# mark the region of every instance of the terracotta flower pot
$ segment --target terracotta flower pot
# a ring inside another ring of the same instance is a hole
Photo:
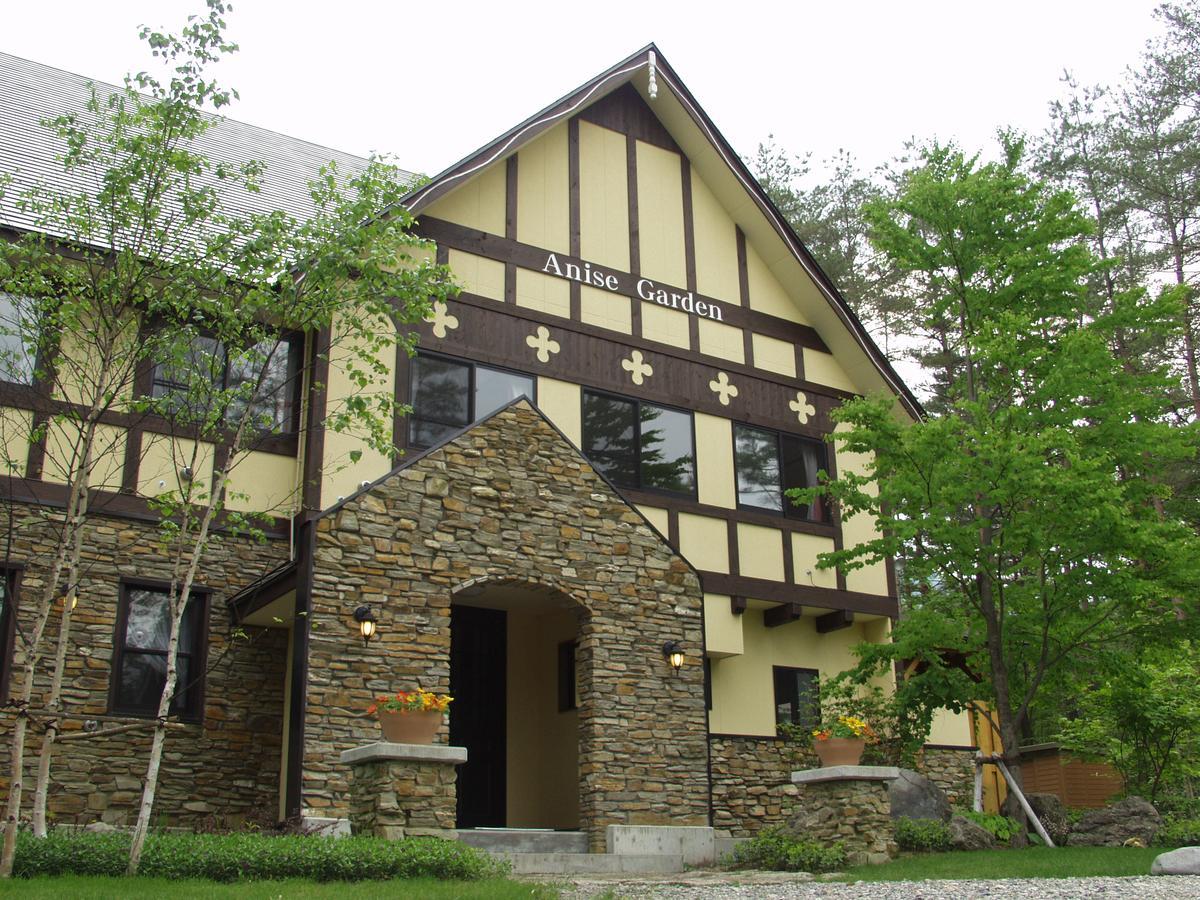
[[[843,765],[859,765],[865,748],[865,741],[860,738],[830,738],[823,740],[814,740],[813,745],[814,751],[820,759],[823,767],[829,767]]]
[[[380,709],[378,714],[384,740],[393,743],[431,744],[443,719],[444,713],[436,710],[424,711],[407,710],[395,711],[388,711]]]

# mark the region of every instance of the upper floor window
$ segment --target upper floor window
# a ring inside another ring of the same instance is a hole
[[[170,633],[170,608],[168,591],[164,588],[123,584],[118,619],[118,632],[114,644],[111,707],[114,713],[151,716],[156,716],[166,677],[168,641]],[[171,713],[189,719],[198,719],[202,716],[206,607],[206,596],[193,593],[183,614],[178,640],[176,688],[170,706]]]
[[[254,430],[276,432],[297,430],[298,422],[302,340],[297,336],[263,341],[243,351],[229,352],[224,344],[214,338],[201,335],[193,339],[183,359],[155,364],[152,378],[152,396],[177,398],[180,405],[194,404],[196,414],[204,414],[211,407],[214,395],[204,396],[206,388],[210,384],[226,404],[223,417],[228,420],[240,419],[249,403]]]
[[[415,447],[430,446],[523,395],[535,400],[535,379],[531,376],[488,366],[419,352],[412,363],[411,412],[409,419],[409,444]]]
[[[783,493],[789,489],[812,487],[818,485],[817,472],[827,467],[826,446],[821,442],[792,435],[744,425],[734,425],[735,463],[739,506],[778,512],[791,517],[822,522],[828,520],[828,511],[824,502],[796,505]]]
[[[618,486],[645,490],[689,494],[695,494],[696,476],[693,423],[691,413],[639,401],[591,391],[583,391],[583,451],[595,468]]]
[[[27,341],[36,337],[29,329],[29,322],[35,320],[29,301],[8,293],[0,292],[0,380],[28,385],[33,383],[37,359],[30,355]]]
[[[820,725],[819,672],[814,669],[810,669],[773,666],[774,696],[777,724],[794,724],[810,731]]]

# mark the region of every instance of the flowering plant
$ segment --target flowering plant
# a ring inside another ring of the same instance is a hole
[[[367,709],[367,714],[375,714],[380,711],[392,712],[413,711],[434,711],[443,713],[447,712],[449,705],[453,698],[447,694],[438,694],[420,689],[413,691],[401,691],[393,695],[385,695],[376,697],[374,702]]]
[[[862,739],[868,742],[873,742],[876,738],[876,734],[868,723],[862,718],[847,714],[838,716],[828,721],[811,733],[815,740],[822,741],[832,738],[855,739]]]

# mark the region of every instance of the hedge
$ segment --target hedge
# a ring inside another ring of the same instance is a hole
[[[393,841],[369,837],[322,837],[297,835],[227,834],[151,834],[146,841],[138,874],[173,879],[204,879],[221,882],[299,878],[317,881],[362,881],[420,877],[444,879],[474,880],[506,874],[507,867],[483,852],[456,842],[424,837]],[[125,832],[94,833],[56,829],[40,840],[27,831],[19,834],[13,873],[19,877],[70,875],[120,876],[126,872],[131,836]]]
[[[847,857],[843,845],[839,843],[826,847],[814,842],[794,838],[776,827],[764,829],[747,841],[740,843],[735,847],[729,864],[733,868],[749,868],[781,871],[822,872],[833,871],[846,865]]]

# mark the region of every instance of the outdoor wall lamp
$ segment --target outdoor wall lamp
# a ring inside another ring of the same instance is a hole
[[[361,605],[354,610],[353,616],[355,621],[359,623],[359,630],[364,642],[364,647],[368,645],[371,638],[375,635],[377,628],[377,620],[368,605]]]
[[[662,650],[662,654],[672,667],[676,675],[685,662],[685,655],[681,644],[677,641],[672,640],[664,643]]]

